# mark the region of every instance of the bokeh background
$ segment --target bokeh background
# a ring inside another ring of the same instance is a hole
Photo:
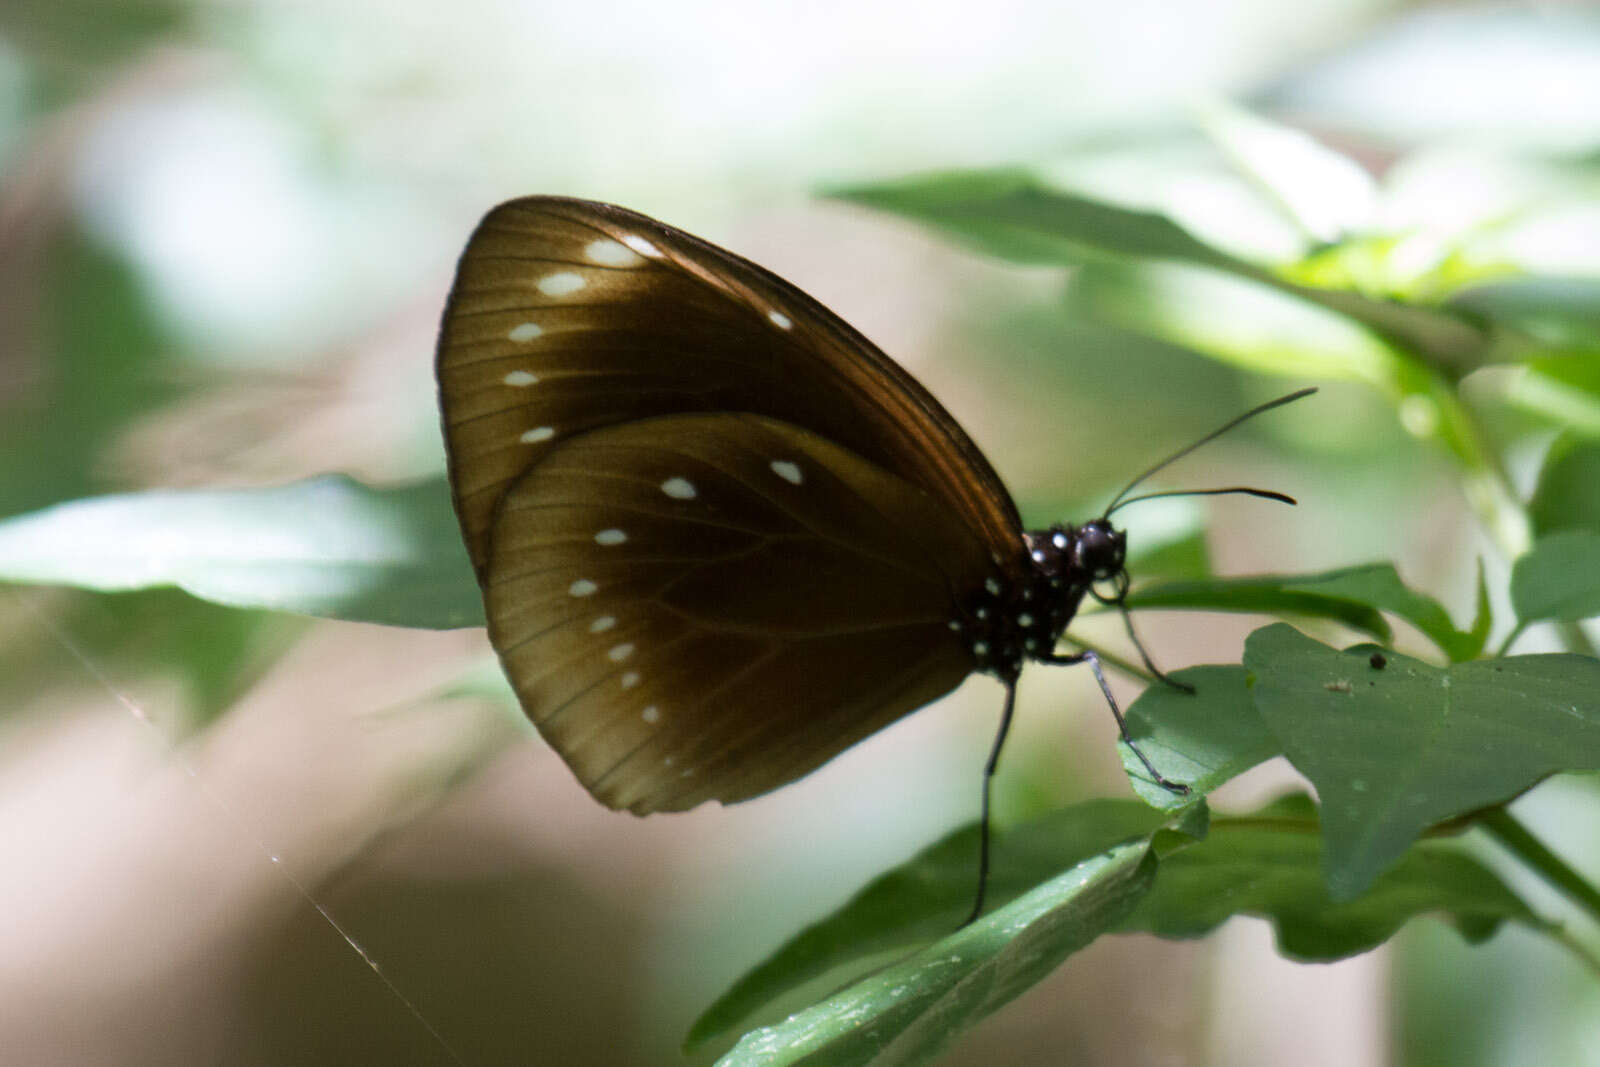
[[[0,7],[0,516],[107,491],[272,485],[331,470],[390,485],[442,470],[429,360],[454,259],[476,219],[498,199],[540,191],[614,200],[751,256],[817,296],[914,370],[971,430],[1035,520],[1082,516],[1148,461],[1252,402],[1306,382],[1249,378],[1181,349],[1060,312],[1061,274],[1005,268],[817,191],[931,168],[1100,159],[1092,177],[1225,219],[1230,202],[1188,168],[1195,102],[1225,97],[1302,126],[1381,173],[1404,159],[1440,220],[1546,173],[1527,161],[1563,160],[1561,195],[1600,189],[1600,21],[1586,5],[1240,0],[1033,0],[773,3],[507,0],[6,0]],[[50,588],[0,587],[0,1059],[9,1064],[671,1064],[690,1019],[737,974],[869,877],[971,816],[1000,690],[981,678],[782,792],[746,806],[640,820],[600,809],[500,698],[480,631],[430,633],[227,610],[167,590],[107,597]],[[1513,929],[1471,952],[1426,921],[1383,950],[1330,967],[1281,961],[1263,924],[1241,918],[1202,944],[1110,937],[962,1040],[949,1063],[1424,1065],[1600,1062],[1600,997],[1565,956]],[[1347,384],[1195,457],[1183,477],[1267,485],[1301,497],[1297,513],[1237,500],[1204,508],[1212,563],[1220,573],[1313,570],[1386,558],[1464,618],[1478,554],[1503,578],[1439,456],[1407,436],[1381,400]],[[1087,676],[1032,671],[1000,786],[1002,815],[1124,790],[1104,709]],[[1172,615],[1143,622],[1163,664],[1234,660],[1256,620]],[[1553,782],[1523,809],[1578,866],[1594,869],[1599,833],[1587,784]],[[1291,780],[1270,766],[1229,788],[1245,804]],[[1544,437],[1511,453],[1531,473]],[[1116,645],[1117,626],[1085,631]]]

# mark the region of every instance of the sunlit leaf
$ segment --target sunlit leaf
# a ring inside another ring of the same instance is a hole
[[[1290,293],[1212,271],[1167,264],[1103,263],[1080,269],[1067,288],[1066,310],[1181,346],[1244,369],[1304,380],[1357,380],[1386,387],[1396,378],[1398,354],[1390,344],[1345,316]]]
[[[257,608],[361,621],[435,628],[482,625],[481,605],[442,482],[376,491],[343,476],[329,476],[269,490],[155,491],[78,500],[0,522],[0,579],[37,584],[62,584],[113,592],[173,584],[194,595],[234,607]]]
[[[906,216],[940,230],[991,255],[1019,263],[1073,265],[1107,256],[1151,258],[1203,264],[1226,270],[1250,270],[1244,263],[1199,241],[1165,216],[1049,188],[1024,169],[949,172],[910,178],[895,182],[833,190],[831,196]]]
[[[1158,864],[1146,843],[1136,841],[1088,859],[992,913],[901,962],[888,967],[778,1025],[750,1032],[718,1063],[724,1067],[783,1065],[923,1064],[958,1035],[1044,978],[1063,960],[1121,922],[1150,886]]]
[[[1373,225],[1377,190],[1373,179],[1356,161],[1319,143],[1307,133],[1265,119],[1220,100],[1212,100],[1197,109],[1200,125],[1242,173],[1247,176],[1308,236],[1320,242],[1333,242],[1348,233],[1361,231]]]
[[[825,974],[952,934],[972,906],[978,841],[976,825],[954,832],[868,884],[834,914],[805,929],[737,981],[695,1023],[685,1043],[691,1048],[740,1024],[787,993]],[[988,896],[991,908],[1001,907],[1073,865],[1094,857],[1122,842],[1146,837],[1170,817],[1140,803],[1095,799],[995,833]]]
[[[1247,641],[1243,664],[1254,675],[1253,696],[1263,719],[1297,769],[1311,780],[1323,804],[1324,859],[1330,895],[1336,901],[1349,900],[1370,885],[1431,824],[1506,800],[1554,772],[1600,768],[1600,661],[1577,655],[1536,655],[1472,661],[1441,669],[1391,651],[1379,667],[1365,650],[1341,651],[1327,647],[1280,623],[1255,631]]]

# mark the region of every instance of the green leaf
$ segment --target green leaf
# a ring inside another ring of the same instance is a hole
[[[1309,575],[1267,576],[1163,584],[1136,591],[1127,598],[1129,608],[1171,608],[1292,614],[1332,619],[1389,643],[1393,634],[1378,612],[1390,612],[1409,622],[1458,662],[1480,654],[1487,632],[1481,633],[1483,617],[1475,621],[1473,632],[1458,631],[1439,602],[1406,586],[1391,563],[1374,563]]]
[[[1248,816],[1215,816],[1205,841],[1164,858],[1155,884],[1122,928],[1168,938],[1202,937],[1235,915],[1255,915],[1272,922],[1281,953],[1298,960],[1326,962],[1365,952],[1384,942],[1412,917],[1433,913],[1451,922],[1466,939],[1475,943],[1491,936],[1505,919],[1542,926],[1531,910],[1488,868],[1457,846],[1431,840],[1416,844],[1359,895],[1339,903],[1329,898],[1322,874],[1322,845],[1316,808],[1304,794],[1280,799]]]
[[[1163,684],[1151,684],[1125,712],[1130,735],[1165,778],[1189,785],[1195,793],[1207,793],[1239,774],[1280,753],[1280,746],[1260,717],[1249,692],[1246,671],[1240,666],[1197,666],[1174,672],[1172,677],[1195,688],[1193,695]],[[1192,805],[1192,798],[1176,794],[1152,782],[1139,759],[1124,744],[1120,746],[1122,761],[1137,795],[1153,807],[1170,810]]]
[[[1331,243],[1347,233],[1371,228],[1375,220],[1378,187],[1370,175],[1354,160],[1325,146],[1305,132],[1267,120],[1219,99],[1202,104],[1196,111],[1200,127],[1244,175],[1252,181],[1306,236],[1320,243]]]
[[[1587,530],[1600,533],[1600,444],[1569,434],[1558,440],[1547,455],[1529,506],[1529,514],[1536,534],[1543,535],[1570,530]]]
[[[1066,292],[1065,311],[1187,348],[1222,362],[1249,370],[1299,379],[1362,381],[1391,391],[1402,358],[1393,345],[1350,318],[1299,295],[1212,270],[1170,263],[1108,262],[1088,265],[1073,275]]]
[[[1307,286],[1205,244],[1164,215],[1124,207],[1049,186],[1035,174],[1020,168],[938,173],[888,183],[835,190],[831,196],[913,218],[989,255],[1022,264],[1072,266],[1106,260],[1154,260],[1205,268],[1234,278],[1216,277],[1212,286],[1241,300],[1279,309],[1278,320],[1293,309],[1295,318],[1318,325],[1316,338],[1310,344],[1281,329],[1271,350],[1293,354],[1305,347],[1316,353],[1335,337],[1339,348],[1359,355],[1367,365],[1339,373],[1385,384],[1401,376],[1391,341],[1442,364],[1464,370],[1478,365],[1490,339],[1476,324],[1450,312],[1366,296],[1356,291]],[[1299,298],[1299,302],[1272,302],[1263,294],[1250,299],[1236,280],[1245,279]],[[1238,345],[1199,348],[1222,358],[1246,358]],[[1252,358],[1258,359],[1271,331],[1251,330]],[[1183,301],[1164,301],[1168,315],[1181,316]],[[1338,316],[1353,320],[1375,336],[1362,337]],[[1336,314],[1317,318],[1308,305],[1318,305]],[[1201,331],[1204,323],[1191,315],[1185,322],[1191,330]],[[1213,319],[1232,318],[1207,307]],[[1306,373],[1297,367],[1281,373]]]
[[[1512,603],[1521,624],[1545,621],[1576,621],[1600,615],[1600,531],[1570,530],[1543,538],[1513,564],[1511,583]]]
[[[106,478],[107,458],[130,427],[180,396],[170,355],[175,341],[166,333],[136,270],[122,258],[72,230],[67,232],[52,246],[37,267],[38,279],[29,274],[30,262],[10,261],[12,276],[4,279],[0,301],[26,307],[33,298],[13,291],[28,284],[41,286],[39,331],[42,350],[34,357],[18,346],[6,358],[39,359],[49,373],[26,373],[2,386],[4,411],[0,428],[0,515],[11,515],[116,487]]]
[[[0,36],[41,69],[54,91],[75,93],[103,87],[105,72],[133,62],[140,52],[181,38],[195,5],[187,0],[126,0],[110,6],[90,0],[10,0],[0,8]]]
[[[1468,640],[1463,642],[1462,651],[1470,653],[1460,657],[1460,661],[1475,659],[1480,655],[1486,646],[1493,624],[1493,617],[1484,564],[1481,556],[1477,562],[1476,604],[1473,624],[1468,634]]]
[[[908,217],[935,228],[987,254],[1017,263],[1071,266],[1107,256],[1151,258],[1189,262],[1235,271],[1254,272],[1252,267],[1199,241],[1164,215],[1136,210],[1051,188],[1024,169],[951,171],[913,177],[894,182],[831,190],[830,196]]]
[[[1474,658],[1481,652],[1486,636],[1457,630],[1447,613],[1437,601],[1406,586],[1391,563],[1380,563],[1339,569],[1285,583],[1288,588],[1353,600],[1396,615],[1410,623],[1432,640],[1455,662]],[[1475,628],[1481,624],[1481,619],[1475,622]]]
[[[1503,393],[1506,401],[1543,418],[1562,429],[1594,439],[1600,438],[1600,359],[1594,350],[1542,356],[1530,360],[1509,381]]]
[[[888,967],[778,1025],[750,1032],[719,1062],[720,1066],[804,1064],[814,1067],[871,1063],[880,1066],[926,1063],[959,1034],[1047,976],[1060,962],[1121,922],[1149,889],[1158,863],[1143,841],[1123,845],[1084,861],[1014,901],[905,960]]]
[[[805,984],[841,968],[930,941],[953,932],[972,907],[979,835],[975,824],[951,833],[904,863],[873,880],[834,914],[804,930],[743,976],[696,1020],[685,1042],[691,1049],[747,1020],[765,1006]],[[1094,799],[993,834],[988,899],[990,906],[1004,906],[1071,866],[1098,855],[1120,843],[1146,837],[1171,818],[1134,801]]]
[[[1523,276],[1497,280],[1459,290],[1448,299],[1448,306],[1486,319],[1516,331],[1546,348],[1600,351],[1600,278]]]
[[[117,591],[171,585],[220,604],[386,624],[436,628],[482,625],[482,607],[442,480],[377,491],[343,476],[328,476],[277,488],[253,490],[155,491],[78,500],[0,522],[0,580]]]
[[[1294,614],[1333,620],[1387,643],[1392,637],[1392,631],[1379,612],[1370,605],[1346,596],[1333,595],[1300,587],[1315,584],[1317,579],[1292,576],[1261,576],[1245,578],[1220,578],[1201,581],[1164,583],[1133,591],[1125,600],[1130,609],[1173,609],[1275,614]]]
[[[1342,902],[1363,891],[1431,824],[1507,800],[1554,772],[1600,768],[1600,660],[1574,655],[1519,656],[1461,663],[1442,669],[1390,651],[1383,668],[1373,667],[1368,650],[1334,650],[1280,623],[1255,631],[1246,642],[1244,663],[1255,679],[1253,691],[1258,710],[1294,766],[1311,780],[1322,800],[1326,871],[1331,898]]]

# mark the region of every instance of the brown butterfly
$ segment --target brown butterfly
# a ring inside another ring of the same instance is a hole
[[[588,790],[604,804],[642,814],[752,798],[796,779],[981,670],[1006,686],[1004,713],[987,774],[1000,753],[1022,662],[1089,663],[1106,688],[1092,654],[1058,655],[1053,648],[1086,594],[1116,604],[1127,589],[1124,536],[1108,518],[1025,533],[1016,507],[988,460],[929,392],[864,337],[809,296],[751,261],[619,206],[533,196],[496,206],[480,223],[462,257],[440,330],[437,371],[454,502],[484,596],[490,638],[527,714]]]

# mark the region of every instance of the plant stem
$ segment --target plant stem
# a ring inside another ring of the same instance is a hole
[[[1539,873],[1547,881],[1584,909],[1595,921],[1600,922],[1600,891],[1581,875],[1552,852],[1502,806],[1482,812],[1479,824],[1525,864]]]
[[[1452,386],[1439,375],[1429,375],[1426,383],[1419,381],[1411,384],[1422,387],[1401,401],[1402,406],[1413,403],[1415,411],[1425,413],[1429,404],[1433,413],[1415,415],[1420,426],[1434,421],[1433,431],[1458,460],[1464,496],[1507,561],[1513,561],[1527,551],[1532,542],[1531,521],[1512,488],[1508,476],[1499,460],[1487,446],[1481,429],[1467,407],[1461,403]],[[1407,422],[1407,411],[1401,410],[1402,421]]]

